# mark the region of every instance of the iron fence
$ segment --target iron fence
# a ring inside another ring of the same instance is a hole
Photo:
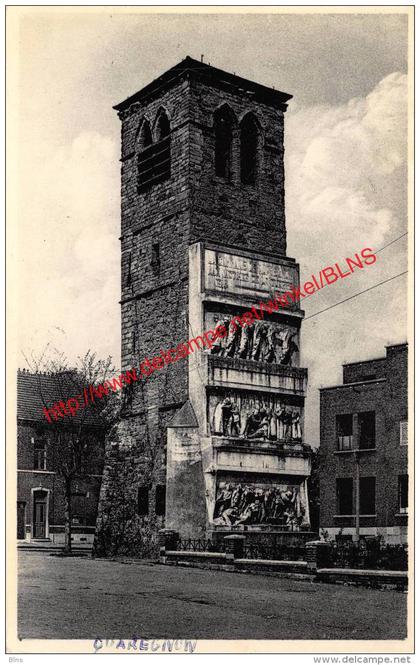
[[[225,548],[224,544],[215,542],[209,539],[180,539],[177,544],[177,550],[180,551],[205,552],[224,552]]]
[[[358,543],[350,541],[332,543],[330,551],[330,566],[337,568],[370,569],[397,570],[404,571],[408,569],[408,553],[406,545],[384,545],[375,541],[371,542],[362,540]]]
[[[390,570],[406,571],[408,567],[408,553],[406,545],[384,545],[376,540],[370,541],[362,540],[358,543],[351,541],[333,541],[330,545],[326,560],[326,567],[357,569]],[[278,543],[268,544],[257,542],[246,542],[244,545],[243,558],[254,559],[297,561],[305,561],[307,556],[305,545],[298,545],[290,546]],[[226,551],[225,542],[208,539],[193,539],[180,539],[177,543],[177,551],[206,552],[215,552],[222,553]]]
[[[297,560],[305,560],[305,547],[278,545],[280,544],[269,545],[258,543],[245,543],[242,557],[249,559],[286,560],[296,561]],[[207,552],[217,552],[222,553],[226,551],[226,545],[222,542],[218,542],[207,539],[180,539],[177,544],[177,551]]]
[[[247,543],[244,548],[244,558],[250,559],[254,559],[298,561],[302,561],[306,560],[306,551],[304,546],[271,545],[267,545],[259,543]]]

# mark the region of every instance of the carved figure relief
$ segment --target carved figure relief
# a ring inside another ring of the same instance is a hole
[[[290,366],[296,363],[296,355],[299,350],[297,343],[297,329],[286,326],[259,321],[243,327],[231,323],[232,318],[216,316],[210,322],[210,326],[224,325],[229,333],[225,338],[216,340],[211,350],[211,354],[225,357],[238,358],[268,363],[275,363]]]
[[[305,509],[301,500],[299,486],[281,485],[262,485],[235,483],[220,481],[217,490],[213,520],[214,524],[226,526],[245,524],[269,524],[284,525],[291,529],[296,528],[302,523],[305,513]]]
[[[255,399],[238,395],[237,397],[229,396],[218,398],[212,394],[210,398],[210,425],[212,434],[228,437],[237,437],[241,438],[302,442],[301,412],[299,407],[293,407],[283,404],[279,399],[261,398]]]

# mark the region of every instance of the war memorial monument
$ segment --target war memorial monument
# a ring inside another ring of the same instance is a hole
[[[141,380],[124,393],[122,417],[109,437],[100,499],[95,547],[98,554],[124,552],[147,556],[156,551],[163,528],[183,539],[205,539],[220,542],[228,534],[239,533],[249,538],[304,540],[311,537],[307,484],[310,473],[311,449],[305,439],[304,408],[308,370],[300,366],[300,329],[304,314],[297,301],[261,312],[261,305],[299,285],[299,264],[287,255],[284,191],[284,117],[290,95],[236,76],[188,57],[116,107],[121,123],[121,281],[122,371],[131,369],[147,357],[156,371],[145,373]],[[227,332],[213,343],[179,355],[180,342],[196,339],[219,326]],[[177,352],[177,362],[162,367],[156,359],[163,348]]]

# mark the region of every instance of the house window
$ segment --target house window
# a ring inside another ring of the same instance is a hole
[[[359,449],[371,449],[376,447],[375,416],[375,412],[371,410],[371,412],[358,413],[359,429]]]
[[[240,128],[240,158],[241,180],[242,184],[255,184],[257,178],[258,156],[258,139],[259,133],[256,121],[252,115],[248,114],[241,123]]]
[[[353,511],[353,478],[337,478],[336,481],[337,512],[338,515],[352,515]]]
[[[409,475],[405,474],[398,477],[399,493],[399,512],[404,514],[408,512],[408,476]]]
[[[138,192],[141,193],[147,190],[151,187],[169,178],[171,174],[171,148],[170,125],[169,121],[165,113],[162,110],[157,117],[155,133],[157,140],[153,143],[149,125],[145,122],[142,126],[148,128],[141,131],[138,146],[139,151],[137,159],[138,173]]]
[[[159,273],[160,269],[160,252],[159,243],[153,243],[152,246],[151,265],[153,273],[156,275]]]
[[[376,512],[376,481],[375,477],[361,477],[359,483],[359,511],[361,515],[374,515]]]
[[[351,450],[353,447],[353,418],[352,414],[342,414],[336,416],[337,447],[338,450]]]
[[[400,424],[400,446],[404,446],[408,445],[408,422],[406,421],[401,421]]]
[[[166,503],[166,485],[158,485],[156,486],[155,509],[156,514],[161,516],[165,515]]]
[[[225,179],[229,180],[231,176],[232,148],[232,126],[233,122],[231,113],[228,107],[223,107],[215,112],[214,119],[215,145],[215,171],[216,175]]]
[[[42,439],[38,439],[34,441],[34,470],[46,470],[47,466],[47,450],[46,441]]]
[[[137,511],[140,516],[148,515],[149,509],[149,488],[146,486],[142,486],[138,488],[138,509]]]

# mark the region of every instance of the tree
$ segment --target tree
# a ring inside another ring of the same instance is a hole
[[[43,407],[46,428],[50,434],[49,443],[52,449],[55,472],[63,479],[64,489],[65,554],[71,554],[72,518],[72,495],[75,482],[79,479],[85,478],[91,469],[97,467],[98,461],[103,456],[105,435],[119,414],[119,395],[111,391],[96,393],[91,388],[102,384],[115,373],[111,358],[99,359],[90,350],[82,357],[78,357],[76,366],[70,367],[65,355],[59,353],[52,356],[45,352],[38,358],[34,358],[28,363],[31,371],[37,375],[37,384],[40,400]],[[86,395],[93,398],[85,401]]]

